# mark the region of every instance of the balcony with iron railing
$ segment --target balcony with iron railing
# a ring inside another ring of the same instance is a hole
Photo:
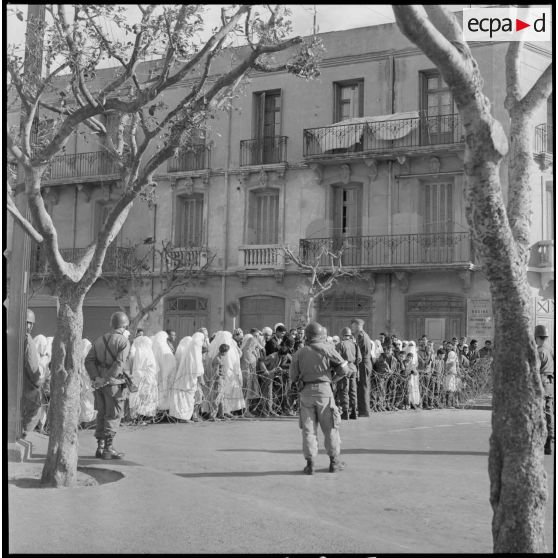
[[[274,136],[240,141],[240,166],[244,166],[285,163],[287,162],[287,142],[288,138],[285,136]]]
[[[169,173],[174,172],[196,171],[209,169],[211,165],[211,152],[210,148],[204,145],[195,145],[180,153],[175,157],[168,159],[167,164],[167,170]]]
[[[135,256],[135,249],[131,247],[126,247],[110,246],[108,247],[102,267],[104,273],[121,273],[128,269],[133,265]],[[45,254],[40,245],[35,245],[32,250],[31,254],[30,271],[32,274],[45,275],[50,273],[48,264],[46,260]],[[87,248],[69,248],[60,250],[61,255],[65,261],[75,263],[86,253]]]
[[[246,270],[281,269],[284,267],[284,257],[280,246],[276,244],[270,245],[247,245],[239,246],[239,267]]]
[[[553,164],[553,126],[545,123],[535,126],[534,147],[534,158],[542,171],[549,169]]]
[[[303,154],[304,158],[321,159],[334,155],[353,155],[395,152],[406,153],[418,150],[428,150],[451,146],[459,147],[465,140],[460,116],[456,114],[429,116],[415,112],[416,117],[399,118],[389,115],[382,117],[366,117],[350,119],[334,125],[319,128],[303,129]]]
[[[167,264],[170,269],[191,270],[198,270],[207,266],[209,259],[209,251],[207,247],[175,247],[167,249],[166,253],[168,259]]]
[[[434,233],[366,236],[344,236],[324,238],[300,239],[300,257],[303,262],[313,266],[318,260],[320,265],[327,266],[330,262],[327,251],[335,253],[342,249],[342,264],[348,267],[385,268],[432,267],[450,266],[454,264],[469,265],[473,264],[471,237],[469,232],[455,232],[451,233]]]
[[[49,165],[45,175],[46,181],[52,181],[64,179],[71,179],[102,176],[118,175],[120,171],[116,161],[106,153],[101,151],[92,152],[55,156]]]

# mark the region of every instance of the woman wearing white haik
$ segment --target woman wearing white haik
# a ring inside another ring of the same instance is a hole
[[[195,397],[198,385],[198,377],[202,376],[204,372],[202,356],[202,348],[204,339],[204,335],[200,332],[196,332],[193,336],[186,336],[180,342],[177,348],[175,356],[177,357],[177,369],[172,386],[170,398],[170,408],[169,415],[181,421],[187,421],[191,420],[194,412],[195,404]]]

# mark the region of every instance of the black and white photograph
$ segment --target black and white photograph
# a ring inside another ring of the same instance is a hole
[[[328,556],[436,555],[529,553],[556,555],[555,371],[554,5],[446,4],[269,4],[7,4],[3,4],[5,184],[3,220],[4,292],[4,547],[9,554],[134,554]]]

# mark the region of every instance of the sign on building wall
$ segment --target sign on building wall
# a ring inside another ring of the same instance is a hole
[[[492,310],[492,304],[490,299],[478,298],[469,298],[467,301],[467,334],[468,340],[477,339],[479,348],[482,347],[487,339],[493,340],[494,334],[494,324]]]

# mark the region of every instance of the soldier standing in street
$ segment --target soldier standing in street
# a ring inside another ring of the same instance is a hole
[[[545,402],[544,409],[547,428],[547,437],[545,442],[544,451],[546,455],[552,455],[552,443],[554,438],[554,360],[552,352],[550,348],[547,344],[548,332],[546,326],[538,324],[535,328],[535,337],[540,363],[540,371],[543,388],[545,392]]]
[[[349,370],[348,374],[339,380],[337,386],[337,392],[342,411],[341,416],[342,420],[352,419],[357,420],[357,382],[358,366],[361,361],[360,350],[353,338],[349,327],[344,327],[341,332],[341,339],[335,348],[339,353],[348,363]]]
[[[24,341],[23,382],[21,405],[22,427],[21,439],[25,439],[29,431],[33,431],[38,422],[41,417],[41,409],[45,399],[43,391],[39,361],[39,356],[31,334],[35,321],[35,316],[33,311],[28,308],[26,322],[26,333]]]
[[[98,444],[95,456],[105,459],[121,459],[124,454],[116,451],[113,447],[113,440],[117,433],[124,410],[126,383],[124,375],[124,369],[130,350],[130,345],[126,334],[129,324],[129,319],[125,313],[119,311],[112,314],[110,321],[113,331],[96,339],[85,359],[85,367],[92,381],[95,392],[95,407],[97,411],[95,435]]]
[[[347,361],[330,345],[325,342],[324,331],[321,325],[316,322],[310,322],[305,328],[306,345],[294,354],[290,369],[290,378],[293,383],[301,382],[300,397],[299,425],[302,430],[303,454],[307,462],[303,472],[311,476],[314,471],[314,460],[318,452],[317,431],[318,422],[324,435],[326,452],[330,458],[329,472],[335,472],[344,468],[344,464],[339,459],[340,449],[339,426],[341,421],[339,411],[335,404],[331,384],[340,376],[345,376],[349,370]]]
[[[360,416],[366,417],[370,416],[370,379],[373,363],[373,352],[372,343],[368,335],[364,330],[364,320],[356,318],[351,321],[351,330],[358,346],[360,350],[362,360],[358,367],[357,384],[358,414]]]

